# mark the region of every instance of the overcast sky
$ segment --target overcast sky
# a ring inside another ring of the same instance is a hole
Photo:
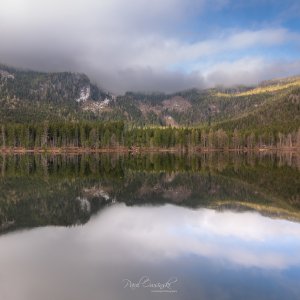
[[[0,62],[18,67],[49,71],[69,71],[84,72],[102,87],[114,93],[122,93],[129,90],[142,91],[161,91],[170,92],[194,87],[201,88],[219,85],[254,84],[264,79],[290,75],[300,74],[300,0],[123,0],[0,0]]]

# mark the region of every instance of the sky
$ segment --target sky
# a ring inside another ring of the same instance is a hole
[[[229,86],[241,84],[253,85],[263,80],[300,74],[300,0],[123,0],[0,0],[0,63],[14,66],[42,71],[69,71],[86,73],[93,81],[106,90],[118,94],[128,91],[163,92],[172,92],[192,88],[208,88],[218,85]]]

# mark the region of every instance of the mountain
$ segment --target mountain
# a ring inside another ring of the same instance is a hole
[[[256,88],[240,94],[227,96],[231,99],[237,97],[243,99],[249,98],[251,101],[255,97],[265,98],[267,100],[255,105],[253,107],[241,112],[230,119],[224,120],[218,123],[215,127],[227,130],[234,130],[235,128],[245,130],[253,130],[260,131],[262,127],[268,127],[278,131],[289,132],[296,130],[300,127],[300,77],[294,77],[264,82]]]
[[[287,131],[299,128],[300,124],[300,77],[292,77],[283,79],[264,82],[256,87],[217,88],[205,90],[197,90],[195,89],[181,92],[170,95],[158,94],[146,95],[134,93],[128,93],[123,96],[118,98],[117,102],[130,117],[133,122],[147,123],[158,122],[162,124],[179,125],[187,125],[210,124],[216,127],[220,127],[232,130],[236,128],[242,129],[251,128],[259,128],[262,126],[271,126],[284,127]]]
[[[116,97],[104,91],[91,82],[89,78],[83,74],[65,72],[61,73],[46,73],[15,69],[0,64],[0,115],[2,122],[40,122],[46,120],[70,121],[77,120],[99,120],[103,121],[116,120],[125,121],[137,125],[169,125],[174,126],[185,125],[211,125],[216,128],[224,128],[230,130],[237,128],[243,130],[252,129],[259,129],[263,126],[271,126],[287,132],[297,130],[300,126],[300,77],[292,77],[265,81],[256,87],[239,86],[228,88],[221,87],[203,90],[193,89],[171,94],[157,93],[150,94],[130,92],[120,96]]]
[[[0,112],[1,120],[22,122],[25,121],[41,121],[47,119],[51,120],[56,119],[71,119],[84,118],[82,114],[91,103],[95,106],[104,106],[113,98],[110,94],[102,90],[92,83],[86,75],[82,74],[66,72],[58,73],[45,73],[25,70],[21,70],[1,65],[0,66],[0,101],[1,107]]]

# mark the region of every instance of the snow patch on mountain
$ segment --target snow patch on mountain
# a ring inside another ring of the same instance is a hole
[[[90,86],[85,86],[87,87],[83,87],[80,91],[80,95],[79,98],[76,99],[76,102],[83,102],[87,101],[90,97]]]
[[[1,70],[0,68],[0,80],[1,78],[8,79],[15,79],[15,76],[4,70]]]
[[[87,101],[82,109],[85,111],[90,111],[96,113],[102,112],[108,106],[111,101],[111,99],[107,98],[106,97],[103,101],[99,102],[91,101]]]

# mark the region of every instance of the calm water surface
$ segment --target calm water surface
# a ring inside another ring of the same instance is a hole
[[[0,300],[44,300],[158,299],[300,299],[300,159],[295,155],[280,155],[210,154],[193,156],[146,155],[42,156],[0,156],[0,230]]]

